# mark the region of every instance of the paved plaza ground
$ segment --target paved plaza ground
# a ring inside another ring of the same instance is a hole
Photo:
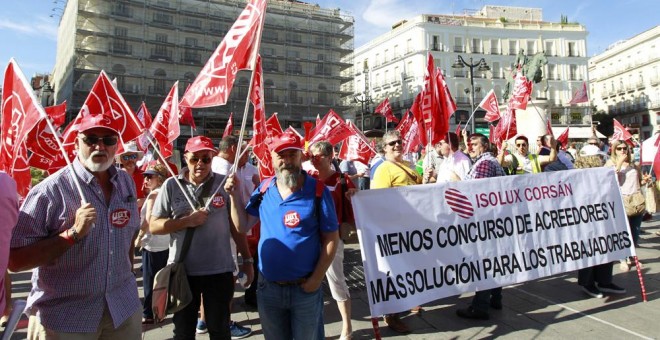
[[[633,270],[624,273],[615,265],[613,282],[628,289],[628,294],[597,299],[589,297],[577,286],[577,273],[567,273],[508,287],[503,292],[503,311],[491,311],[491,318],[487,321],[477,321],[458,318],[455,313],[456,307],[463,307],[471,301],[472,294],[445,298],[425,304],[421,313],[417,315],[406,315],[402,317],[412,330],[412,334],[400,335],[388,329],[381,320],[380,330],[382,338],[401,339],[478,339],[487,338],[520,339],[654,339],[660,337],[660,237],[654,233],[660,230],[660,218],[656,216],[655,220],[644,222],[642,239],[638,254],[643,264],[643,273],[648,301],[643,303],[637,272]],[[365,287],[359,249],[356,245],[346,247],[346,270],[352,296],[354,339],[374,339]],[[237,290],[232,319],[253,329],[253,335],[247,339],[264,339],[261,329],[257,311],[243,304],[242,290]],[[338,339],[341,329],[341,320],[335,304],[325,286],[325,329],[327,339]],[[143,339],[161,340],[171,338],[173,326],[169,317],[163,324],[144,326]],[[12,290],[15,298],[24,300],[30,288],[30,272],[14,273]],[[24,316],[12,339],[24,339],[26,334],[27,320]],[[208,339],[208,335],[199,335],[198,339]]]

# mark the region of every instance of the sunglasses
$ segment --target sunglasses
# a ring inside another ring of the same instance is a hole
[[[124,154],[126,155],[122,155],[121,158],[124,161],[135,160],[139,157],[138,156],[137,154]]]
[[[195,157],[193,156],[188,159],[188,162],[192,164],[197,164],[201,159],[202,163],[207,164],[211,163],[212,159],[208,157],[201,158]]]
[[[150,174],[146,174],[145,173],[144,178],[149,180],[153,178],[154,178],[154,176]]]
[[[319,154],[315,155],[312,155],[311,158],[317,160],[323,157],[324,157],[328,156],[324,154]]]
[[[598,143],[594,142],[591,142],[587,144],[592,145],[598,146]]]
[[[118,138],[114,136],[107,136],[103,137],[93,136],[85,136],[83,137],[82,138],[83,142],[89,146],[96,145],[101,141],[102,141],[104,145],[109,146],[113,146],[117,144],[118,140]]]
[[[525,147],[528,145],[524,143],[519,143],[521,144],[516,144],[517,147]]]
[[[400,140],[395,140],[387,143],[387,145],[391,146],[395,146],[397,144],[402,145],[402,140],[398,139]]]
[[[628,147],[617,147],[616,150],[622,151],[620,150],[627,151],[628,149]]]

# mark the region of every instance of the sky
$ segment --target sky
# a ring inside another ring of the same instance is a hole
[[[612,43],[630,38],[659,24],[660,0],[511,0],[507,1],[461,0],[452,1],[438,0],[307,0],[326,8],[338,8],[355,17],[355,48],[359,47],[374,38],[388,31],[393,23],[422,14],[461,14],[466,10],[477,10],[486,5],[500,5],[542,8],[544,21],[559,22],[562,14],[568,16],[569,22],[577,22],[586,26],[588,32],[587,41],[588,57],[602,52]],[[36,73],[51,73],[55,61],[57,38],[57,27],[65,0],[22,0],[20,1],[5,1],[0,16],[0,62],[3,66],[1,74],[4,79],[4,67],[11,57],[15,58],[28,79]]]

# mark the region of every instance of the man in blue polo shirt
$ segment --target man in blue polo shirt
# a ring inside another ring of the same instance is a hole
[[[260,273],[257,294],[259,314],[264,334],[267,339],[318,339],[320,335],[318,331],[323,305],[323,297],[320,285],[334,257],[338,240],[338,224],[333,199],[328,189],[323,185],[320,200],[316,199],[317,181],[302,171],[302,142],[299,136],[291,133],[284,133],[270,143],[272,163],[277,175],[272,179],[262,182],[252,195],[246,209],[249,214],[261,218],[261,235],[258,248]],[[268,185],[267,189],[261,194],[263,185]]]

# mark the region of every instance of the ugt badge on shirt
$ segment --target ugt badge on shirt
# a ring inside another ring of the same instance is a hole
[[[295,211],[288,211],[284,216],[283,223],[284,221],[284,225],[290,228],[295,228],[299,225],[300,221],[300,215]]]
[[[131,214],[129,210],[125,209],[121,208],[123,209],[118,209],[113,211],[110,216],[111,218],[111,223],[114,227],[121,228],[125,227],[128,223],[130,219]]]
[[[222,208],[224,205],[225,207],[225,202],[224,198],[221,194],[217,194],[212,198],[211,205],[216,208]]]

